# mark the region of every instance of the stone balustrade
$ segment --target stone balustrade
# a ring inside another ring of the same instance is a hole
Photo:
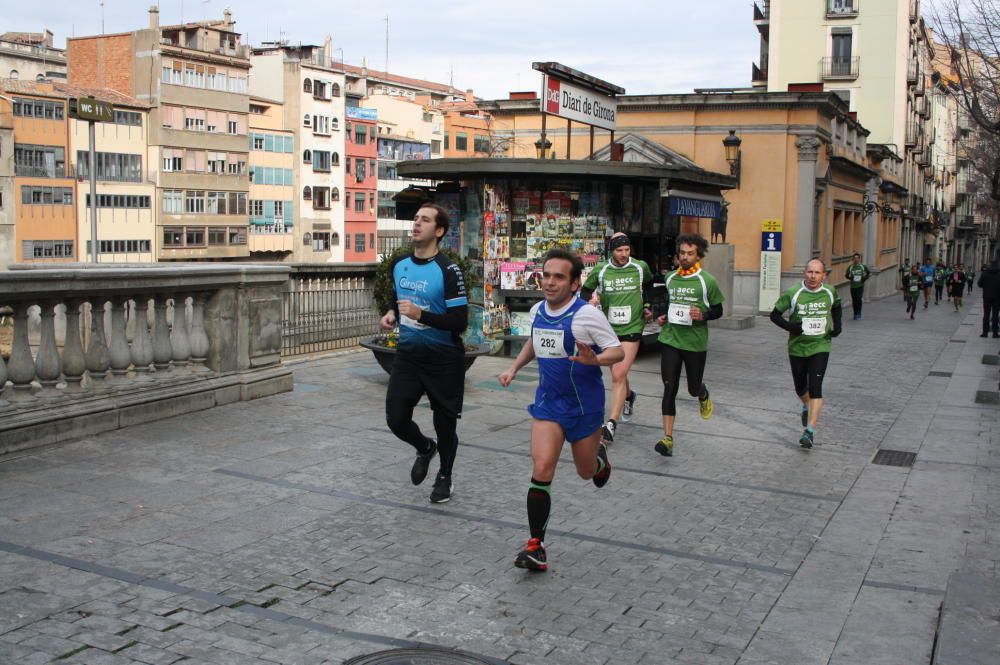
[[[0,360],[0,454],[241,400],[246,400],[292,389],[292,373],[281,364],[283,292],[287,289],[289,269],[281,265],[193,264],[103,267],[74,264],[56,267],[18,265],[0,273],[0,306],[12,311],[13,337],[9,361]]]

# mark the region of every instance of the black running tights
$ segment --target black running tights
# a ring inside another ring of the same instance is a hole
[[[805,357],[789,356],[790,363],[796,394],[801,397],[807,395],[812,399],[819,399],[823,398],[822,389],[822,383],[828,363],[829,355],[828,351]]]
[[[678,391],[682,364],[686,372],[688,391],[691,396],[700,398],[707,395],[707,390],[703,383],[703,379],[707,356],[707,351],[699,352],[681,350],[666,344],[661,344],[661,376],[664,387],[661,408],[662,415],[671,416],[676,416],[676,398]]]

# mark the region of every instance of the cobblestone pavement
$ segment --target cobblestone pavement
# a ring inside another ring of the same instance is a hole
[[[553,487],[548,574],[532,574],[513,568],[513,557],[527,536],[524,503],[530,471],[527,406],[538,376],[530,365],[508,390],[494,380],[510,361],[483,357],[469,371],[453,502],[440,506],[428,503],[429,483],[414,488],[407,479],[413,451],[386,431],[382,409],[387,378],[366,351],[295,364],[295,392],[177,417],[0,461],[0,664],[332,664],[384,649],[430,645],[459,649],[493,663],[702,665],[929,663],[943,590],[952,571],[966,570],[997,577],[1000,433],[996,407],[974,404],[982,353],[997,353],[996,341],[979,339],[978,304],[959,314],[943,303],[907,320],[898,297],[866,305],[864,321],[845,321],[845,333],[834,343],[816,449],[799,449],[799,405],[792,390],[782,332],[762,317],[750,331],[712,330],[706,379],[716,404],[715,417],[702,422],[693,398],[680,397],[675,458],[662,458],[651,450],[659,435],[659,355],[643,353],[632,375],[639,398],[634,421],[621,426],[611,453],[614,475],[602,491],[574,475],[567,448]],[[912,469],[872,465],[872,453],[879,447],[918,453]],[[418,407],[418,422],[429,431],[430,411]]]

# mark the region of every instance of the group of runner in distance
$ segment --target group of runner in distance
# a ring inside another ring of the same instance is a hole
[[[532,474],[526,494],[530,538],[515,559],[515,566],[536,571],[546,571],[545,533],[550,514],[552,481],[564,442],[569,441],[578,476],[603,488],[613,471],[606,448],[613,443],[620,423],[630,420],[638,397],[627,376],[638,353],[644,326],[654,318],[650,299],[653,275],[647,263],[632,257],[629,236],[618,232],[609,239],[609,259],[597,265],[584,281],[582,259],[567,250],[553,249],[544,257],[540,284],[545,298],[531,307],[531,334],[508,369],[498,376],[499,383],[507,388],[525,365],[536,359],[540,378],[533,402],[530,406]],[[437,249],[450,224],[445,209],[428,203],[419,210],[412,225],[413,250],[390,265],[394,305],[381,319],[384,330],[399,326],[398,349],[386,396],[386,418],[391,432],[417,449],[410,480],[417,486],[424,481],[435,453],[441,462],[429,500],[437,504],[449,501],[453,493],[452,469],[458,445],[456,428],[464,395],[464,347],[460,335],[467,325],[468,303],[461,269]],[[683,366],[689,395],[697,399],[701,418],[709,419],[715,408],[704,380],[708,343],[708,322],[723,315],[723,295],[716,280],[701,267],[709,244],[698,234],[677,237],[677,268],[665,276],[667,310],[658,319],[660,326],[663,437],[652,446],[661,456],[673,456],[677,395]],[[824,283],[827,267],[817,258],[807,263],[802,282],[780,295],[770,319],[788,332],[788,350],[795,391],[802,403],[800,447],[811,448],[823,401],[822,385],[833,337],[841,333],[841,302],[834,288]],[[429,398],[437,440],[425,436],[412,418],[414,408],[423,394]],[[609,367],[612,375],[610,417],[605,419],[605,389],[601,367]],[[866,268],[858,287],[868,278]]]

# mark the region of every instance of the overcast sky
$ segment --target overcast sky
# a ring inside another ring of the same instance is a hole
[[[557,61],[624,87],[630,94],[688,92],[697,87],[749,87],[752,61],[758,60],[759,38],[752,20],[752,0],[570,0],[426,0],[419,2],[396,0],[160,0],[161,25],[220,17],[229,5],[245,42],[254,44],[282,37],[293,43],[321,43],[328,33],[348,63],[360,65],[364,57],[372,68],[385,68],[386,15],[389,19],[389,71],[448,84],[452,74],[456,88],[473,88],[480,98],[505,97],[510,90],[537,90],[541,75],[531,69],[532,61]],[[46,26],[55,33],[56,45],[63,46],[66,36],[96,34],[101,32],[101,0],[43,0],[31,2],[3,1],[9,3],[0,26],[3,30],[37,31]],[[120,32],[147,26],[149,0],[104,0],[105,32]]]

